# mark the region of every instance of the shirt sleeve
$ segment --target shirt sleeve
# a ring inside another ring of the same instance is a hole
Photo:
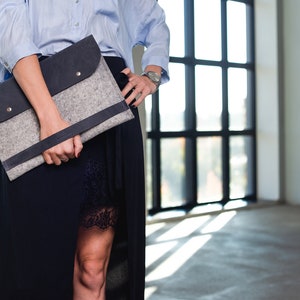
[[[136,44],[142,45],[146,48],[142,58],[142,67],[144,70],[147,65],[156,65],[161,66],[163,70],[162,77],[162,83],[167,82],[169,79],[168,71],[169,57],[169,51],[170,35],[168,27],[165,21],[165,14],[162,8],[158,4],[156,0],[138,0],[129,2],[134,3],[130,9],[134,12],[134,15],[131,14],[131,31],[135,33],[134,40]]]
[[[33,42],[29,19],[28,14],[27,5],[24,0],[17,0],[13,1],[5,0],[0,0],[0,62],[7,70],[11,72],[18,60],[22,58],[30,55],[39,53],[39,50]]]

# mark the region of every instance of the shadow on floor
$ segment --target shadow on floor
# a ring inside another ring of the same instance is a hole
[[[152,300],[266,300],[300,300],[299,276],[300,272],[300,206],[276,205],[271,206],[240,210],[234,210],[188,218],[175,222],[160,222],[147,225],[147,231],[146,266],[147,270],[145,300]]]

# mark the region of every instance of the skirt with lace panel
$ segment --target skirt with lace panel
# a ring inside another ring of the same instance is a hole
[[[111,227],[117,228],[109,270],[107,300],[125,299],[136,300],[143,299],[144,285],[144,250],[145,246],[144,225],[145,219],[143,154],[142,139],[137,109],[133,109],[136,118],[104,133],[85,143],[81,156],[59,166],[43,164],[10,183],[2,170],[0,197],[0,243],[6,247],[0,247],[0,299],[31,300],[71,300],[74,256],[79,226],[89,228],[97,226],[101,231]],[[127,81],[119,72],[125,67],[124,61],[118,58],[106,58],[121,89]]]

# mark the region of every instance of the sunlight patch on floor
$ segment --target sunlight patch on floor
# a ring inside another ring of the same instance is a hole
[[[225,212],[220,214],[217,216],[209,223],[203,228],[202,227],[201,233],[204,234],[216,232],[220,230],[235,216],[237,212],[235,211],[228,211],[230,212]]]
[[[145,290],[145,300],[150,299],[151,295],[155,293],[157,291],[157,287],[153,286],[151,287],[146,287]]]
[[[179,242],[173,241],[171,242],[162,243],[158,244],[150,245],[146,247],[146,267],[148,267],[160,258],[164,256],[166,253],[172,249],[174,249],[178,243]]]
[[[210,219],[209,215],[199,217],[195,218],[188,218],[181,221],[175,225],[169,230],[156,239],[159,242],[177,239],[180,238],[188,237],[190,235]]]
[[[205,235],[193,237],[184,244],[175,252],[170,256],[155,269],[146,276],[146,282],[150,282],[171,276],[181,267],[187,262],[190,257],[191,257],[209,241],[212,235]]]
[[[151,224],[146,226],[146,237],[147,237],[159,230],[163,228],[166,224],[163,222],[159,223],[157,223]]]

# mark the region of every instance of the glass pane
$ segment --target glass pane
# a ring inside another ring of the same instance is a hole
[[[196,57],[200,59],[214,60],[221,61],[221,17],[220,8],[221,0],[198,0],[194,2],[194,9],[195,13],[194,17],[195,23],[195,53]]]
[[[240,198],[253,193],[253,184],[252,180],[253,168],[253,163],[252,156],[253,158],[252,147],[252,137],[235,136],[230,138],[230,198]]]
[[[243,63],[247,62],[247,41],[246,36],[247,32],[246,25],[246,4],[233,1],[227,1],[227,23],[228,45],[228,60],[232,62],[236,62]]]
[[[184,122],[185,100],[185,69],[183,64],[170,63],[169,68],[172,79],[166,84],[161,86],[159,90],[159,101],[160,119],[161,131],[180,131],[184,129]]]
[[[222,72],[220,67],[208,66],[196,66],[195,74],[196,78],[196,103],[197,125],[197,130],[205,131],[212,130],[220,130],[221,128],[222,97]]]
[[[185,170],[184,163],[185,157],[185,138],[178,138],[174,139],[161,139],[161,174],[162,178],[161,187],[162,203],[162,207],[171,207],[184,204],[184,186]]]
[[[170,43],[170,56],[179,57],[184,57],[184,0],[159,0],[159,5],[164,9],[166,16],[166,22],[169,27],[171,36]]]
[[[233,68],[228,68],[228,97],[229,115],[230,113],[229,121],[231,130],[243,130],[251,126],[251,105],[248,93],[247,73],[247,69]]]
[[[152,140],[148,139],[146,141],[146,162],[145,160],[146,166],[146,205],[147,209],[153,208],[152,207],[152,200],[153,196],[152,189],[152,168],[153,164],[152,157],[152,153],[151,148],[152,144]]]
[[[222,175],[221,144],[221,137],[209,137],[207,138],[199,138],[197,141],[198,177],[198,203],[202,203],[218,201],[222,199]]]

